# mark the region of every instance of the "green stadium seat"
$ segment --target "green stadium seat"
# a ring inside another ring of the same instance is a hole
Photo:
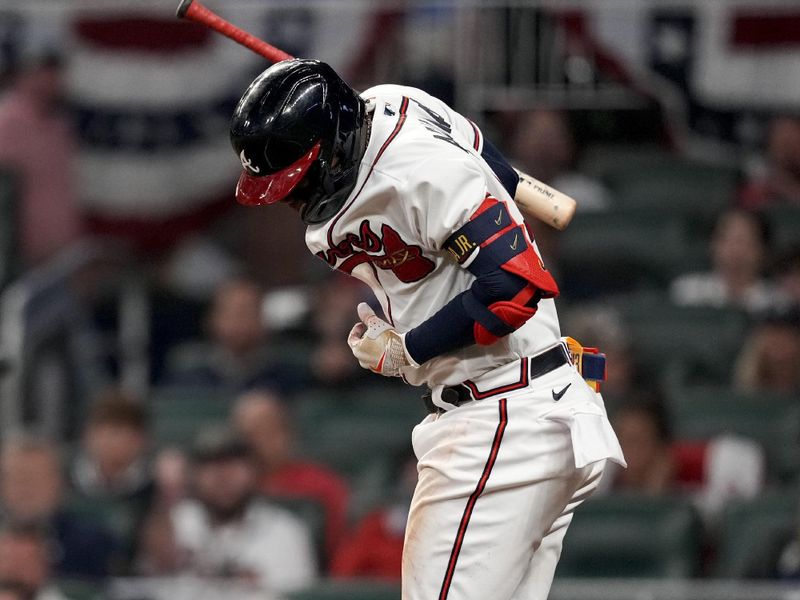
[[[591,499],[578,508],[565,538],[562,557],[556,572],[556,577],[670,578],[691,577],[697,575],[700,562],[700,526],[695,511],[688,502],[677,499],[625,495],[603,497]]]
[[[734,433],[758,442],[766,450],[769,473],[782,480],[788,480],[797,475],[800,464],[800,405],[794,397],[763,393],[742,393],[720,386],[699,386],[691,388],[669,391],[668,406],[675,435],[680,439],[706,439],[726,433]]]
[[[671,154],[657,146],[642,144],[604,144],[590,147],[583,152],[580,166],[580,170],[594,177],[604,179],[623,168],[630,168],[635,167],[645,169],[654,164],[660,164],[675,158]]]
[[[8,171],[0,171],[0,289],[19,273],[20,264],[18,236],[19,228],[17,220],[17,214],[19,202],[16,177]]]
[[[107,596],[106,590],[104,585],[99,583],[82,579],[58,579],[55,583],[55,588],[70,600],[104,600]]]
[[[773,246],[779,251],[785,250],[800,245],[800,207],[794,206],[777,206],[766,209],[766,216],[769,223],[773,240]]]
[[[343,390],[314,389],[298,395],[293,405],[294,414],[299,423],[313,430],[318,420],[330,417],[363,416],[372,416],[378,419],[399,419],[405,423],[416,423],[426,415],[421,397],[424,389],[398,383],[390,384],[379,383],[354,386]]]
[[[796,526],[800,504],[800,496],[796,490],[781,492],[773,492],[750,501],[739,501],[730,504],[723,512],[719,539],[717,545],[717,556],[714,567],[714,576],[721,578],[744,578],[753,575],[752,569],[760,561],[767,560],[770,553],[775,550],[774,545],[785,533],[793,530]]]
[[[685,232],[685,226],[676,218],[655,218],[646,212],[626,211],[578,214],[569,227],[559,238],[559,251],[558,264],[571,287],[595,288],[607,292],[648,287],[664,288],[677,272],[679,265],[684,269],[700,260],[692,250]]]
[[[614,306],[618,310],[632,340],[637,354],[647,373],[657,375],[676,360],[689,361],[706,369],[717,379],[729,380],[731,367],[748,327],[748,318],[744,313],[735,309],[726,309],[710,307],[684,307],[672,305],[665,295],[637,294],[614,299]]]
[[[233,395],[225,391],[201,387],[167,386],[153,390],[149,406],[152,415],[154,440],[158,446],[175,445],[185,447],[189,446],[200,429],[227,420],[233,399]]]
[[[395,420],[361,416],[336,417],[332,416],[317,423],[313,430],[306,432],[300,445],[304,456],[323,463],[349,477],[356,477],[371,466],[372,461],[381,460],[391,460],[405,452],[410,452],[411,438],[411,425]]]
[[[357,580],[351,581],[323,581],[311,588],[288,595],[288,600],[400,600],[401,596],[400,586],[388,583]]]
[[[633,161],[609,170],[605,173],[604,179],[614,195],[614,201],[617,207],[649,211],[653,219],[658,214],[680,214],[713,222],[717,215],[735,199],[739,178],[738,169],[732,166],[716,165],[676,158],[665,158],[661,160],[652,160],[643,165]]]

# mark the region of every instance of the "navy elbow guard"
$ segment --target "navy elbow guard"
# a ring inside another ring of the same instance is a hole
[[[550,273],[546,270],[530,239],[524,226],[514,221],[505,204],[488,195],[483,203],[466,224],[450,236],[445,243],[445,247],[460,264],[478,278],[473,285],[473,294],[463,295],[464,308],[475,321],[473,329],[475,342],[482,345],[489,345],[520,327],[536,313],[538,301],[543,298],[552,298],[558,296],[558,288]]]

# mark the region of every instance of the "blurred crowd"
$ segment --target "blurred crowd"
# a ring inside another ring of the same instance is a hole
[[[115,382],[113,364],[103,384],[83,391],[79,426],[56,437],[33,431],[14,432],[0,443],[0,598],[48,600],[66,597],[57,584],[76,580],[101,584],[111,577],[194,577],[235,581],[246,588],[271,590],[279,596],[306,588],[321,578],[399,580],[403,535],[416,473],[410,442],[388,443],[376,416],[372,445],[359,446],[378,411],[397,419],[386,429],[410,440],[410,427],[425,409],[400,383],[380,381],[358,367],[345,343],[359,301],[370,300],[370,292],[360,284],[329,272],[299,252],[263,254],[255,225],[270,217],[233,208],[215,224],[192,231],[192,252],[178,242],[155,253],[136,255],[151,296],[152,391],[144,396]],[[800,117],[779,114],[770,121],[757,170],[740,169],[740,183],[705,231],[696,236],[705,254],[657,289],[655,308],[733,310],[747,323],[722,374],[694,373],[691,381],[768,402],[788,399],[800,407],[800,232],[776,245],[772,209],[800,212]],[[563,332],[607,353],[609,376],[602,389],[627,459],[628,470],[609,470],[598,493],[687,498],[699,515],[704,544],[694,569],[697,574],[713,575],[716,547],[725,508],[775,489],[795,493],[797,473],[778,470],[764,441],[734,430],[686,436],[675,425],[674,397],[682,388],[671,385],[667,365],[643,364],[643,348],[625,317],[632,290],[582,294],[581,302],[569,296],[568,284],[562,302]],[[60,88],[61,56],[51,55],[8,75],[0,105],[0,165],[18,180],[17,218],[22,272],[46,263],[79,237],[98,234],[82,216],[70,172],[75,144]],[[579,214],[615,214],[615,191],[602,174],[589,169],[569,115],[550,108],[497,116],[490,126],[500,134],[513,122],[513,135],[501,135],[506,153],[519,167],[579,200]],[[800,578],[800,529],[794,523],[770,538],[769,552],[747,566],[743,575],[770,578]],[[532,224],[546,264],[556,273],[569,275],[560,261],[563,235]],[[166,418],[187,421],[189,433],[171,436]],[[170,395],[183,397],[182,414],[169,413]],[[276,207],[272,231],[288,222],[289,215]],[[350,428],[339,438],[327,438],[339,422]],[[241,231],[252,238],[231,243],[231,231]],[[381,464],[377,476],[368,469],[375,458]],[[348,449],[356,459],[338,460]],[[97,306],[85,310],[96,319]]]

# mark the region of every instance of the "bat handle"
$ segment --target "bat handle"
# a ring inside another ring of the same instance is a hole
[[[204,6],[197,0],[182,0],[176,12],[177,17],[194,21],[205,25],[243,45],[273,62],[278,62],[294,58],[294,57],[246,32],[220,17]]]

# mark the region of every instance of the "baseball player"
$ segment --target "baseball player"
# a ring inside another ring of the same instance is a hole
[[[577,506],[595,489],[607,459],[625,464],[601,399],[580,376],[561,337],[554,301],[559,288],[544,265],[512,199],[518,176],[472,122],[420,89],[382,84],[357,95],[327,64],[296,59],[279,62],[257,77],[240,99],[231,121],[231,141],[244,169],[237,186],[237,200],[250,206],[283,202],[296,209],[307,227],[306,244],[325,263],[370,285],[384,314],[378,317],[366,303],[356,307],[360,319],[347,340],[361,367],[429,388],[429,415],[413,430],[412,439],[420,476],[410,510],[404,549],[402,591],[404,600],[538,600],[548,595],[566,529]]]

